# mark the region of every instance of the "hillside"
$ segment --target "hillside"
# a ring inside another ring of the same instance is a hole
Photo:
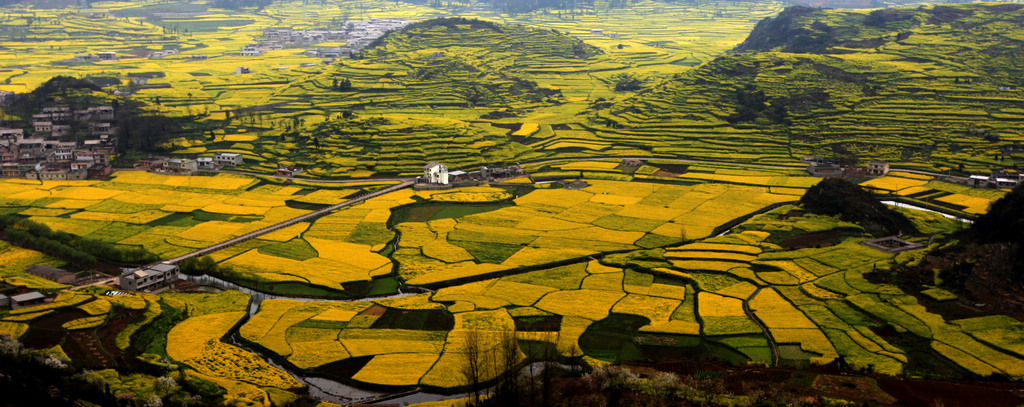
[[[801,206],[810,212],[832,216],[839,215],[842,220],[856,223],[864,227],[866,231],[877,237],[908,234],[918,234],[918,230],[906,216],[889,208],[880,202],[871,194],[853,183],[842,179],[828,178],[809,188],[800,201]]]
[[[734,53],[687,72],[630,101],[596,111],[592,119],[608,140],[649,146],[651,152],[739,161],[781,162],[789,158],[813,155],[886,160],[900,165],[942,172],[963,165],[970,172],[1015,165],[1024,135],[1016,124],[1024,117],[1024,96],[1017,68],[1021,59],[1020,21],[1024,20],[1024,10],[1018,5],[974,4],[871,12],[790,8],[775,18],[762,21]]]
[[[568,102],[560,90],[537,82],[537,76],[563,71],[584,71],[612,64],[600,58],[604,52],[573,37],[548,30],[458,18],[421,21],[380,38],[350,60],[344,58],[322,74],[286,86],[272,97],[287,98],[300,95],[327,114],[302,118],[307,127],[296,121],[295,132],[285,133],[283,140],[295,143],[265,145],[266,149],[296,162],[321,165],[323,175],[352,170],[380,173],[398,173],[416,171],[426,162],[437,160],[461,168],[511,160],[526,148],[510,141],[509,135],[520,125],[474,125],[470,123],[515,118],[539,108],[555,108]],[[382,114],[365,113],[372,109]]]

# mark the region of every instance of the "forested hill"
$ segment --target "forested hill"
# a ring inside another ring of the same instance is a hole
[[[653,152],[683,152],[698,157],[740,161],[753,155],[766,162],[810,156],[829,156],[861,161],[880,158],[896,165],[943,172],[953,169],[979,173],[1013,166],[1015,161],[1024,162],[1024,130],[1018,125],[1024,118],[1024,77],[1019,73],[1024,61],[1024,4],[966,4],[960,5],[871,11],[848,11],[794,7],[758,24],[748,38],[731,53],[677,76],[646,93],[596,112],[592,121],[606,128],[600,134],[621,144],[636,140],[638,146],[653,139],[665,144]]]

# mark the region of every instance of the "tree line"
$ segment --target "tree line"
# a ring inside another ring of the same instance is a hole
[[[0,219],[0,226],[9,241],[15,245],[40,251],[52,256],[83,267],[91,267],[96,265],[99,258],[119,263],[140,264],[155,262],[159,259],[156,255],[138,247],[120,247],[113,244],[94,239],[89,239],[64,232],[51,230],[47,225],[39,223],[13,215],[2,215]]]

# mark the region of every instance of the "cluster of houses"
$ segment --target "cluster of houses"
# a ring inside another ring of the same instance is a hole
[[[403,20],[381,19],[372,18],[368,20],[345,21],[345,30],[297,30],[287,27],[272,27],[264,30],[264,40],[257,44],[250,44],[247,49],[254,45],[259,49],[271,50],[289,47],[298,47],[330,41],[346,42],[344,47],[334,47],[312,48],[306,51],[307,56],[323,58],[335,58],[348,57],[364,48],[378,38],[390,31],[400,30],[411,22]],[[246,48],[242,53],[246,56]]]
[[[24,269],[26,273],[60,284],[75,286],[85,285],[108,277],[91,271],[75,273],[62,269],[45,265],[37,264]],[[0,307],[20,308],[44,303],[48,300],[47,296],[37,291],[30,291],[23,287],[18,287],[0,283]]]
[[[972,187],[981,188],[998,188],[1003,189],[1016,187],[1019,183],[1024,182],[1024,173],[1015,173],[1004,170],[992,171],[989,175],[971,175],[967,180],[967,185]]]
[[[506,178],[511,178],[526,174],[519,165],[514,165],[494,168],[482,167],[480,171],[473,171],[469,172],[458,170],[450,171],[446,165],[436,162],[430,162],[424,168],[424,175],[419,177],[413,187],[416,190],[431,190],[450,189],[456,187],[473,186]]]
[[[102,51],[104,52],[99,52],[95,55],[87,53],[75,55],[72,61],[75,62],[93,62],[97,61],[104,62],[114,62],[118,61],[117,53],[112,51]]]
[[[190,175],[199,171],[220,169],[226,166],[236,166],[244,163],[244,158],[240,153],[217,152],[212,157],[184,158],[172,158],[160,156],[152,156],[139,160],[135,165],[136,168],[144,168],[154,172],[186,175]]]
[[[846,165],[840,160],[820,157],[805,157],[800,159],[808,164],[807,171],[810,175],[820,177],[876,177],[888,174],[890,167],[888,162],[876,160],[869,161],[866,167]],[[958,183],[977,188],[998,188],[1003,189],[1016,187],[1019,183],[1024,182],[1024,173],[1012,172],[1005,170],[992,171],[989,175],[971,175],[967,178],[959,177],[947,177],[946,181]]]
[[[164,289],[176,281],[180,273],[179,266],[169,263],[160,263],[155,265],[127,271],[121,274],[116,281],[122,290],[152,292]],[[61,284],[76,286],[85,285],[110,278],[108,276],[92,272],[86,272],[87,276],[81,277],[82,273],[74,273],[61,269],[43,265],[35,265],[27,268],[24,272]],[[0,307],[19,308],[36,305],[43,304],[51,300],[48,296],[37,291],[30,291],[23,287],[18,287],[0,283]]]
[[[890,169],[889,163],[885,161],[875,160],[870,160],[866,167],[856,166],[843,164],[839,159],[819,157],[804,157],[800,159],[808,164],[807,171],[810,175],[820,177],[874,177],[887,175]]]
[[[49,180],[77,180],[108,175],[110,171],[109,159],[115,148],[117,128],[110,123],[114,118],[114,109],[110,106],[98,106],[80,110],[73,110],[68,107],[46,107],[38,114],[32,116],[32,135],[27,137],[23,128],[0,128],[0,176]]]

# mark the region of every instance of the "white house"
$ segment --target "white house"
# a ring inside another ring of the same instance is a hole
[[[213,159],[215,163],[223,165],[238,165],[243,163],[243,155],[236,153],[227,153],[219,152],[214,155]]]
[[[259,45],[255,43],[251,43],[241,49],[241,56],[261,56],[263,52],[259,49]]]
[[[424,167],[424,174],[423,179],[428,183],[446,185],[449,183],[448,176],[448,167],[437,162],[431,162]]]

